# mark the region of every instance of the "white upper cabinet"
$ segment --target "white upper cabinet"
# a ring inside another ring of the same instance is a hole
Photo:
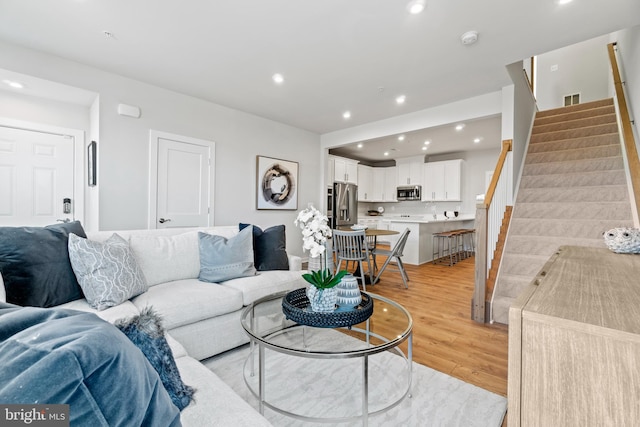
[[[373,177],[372,167],[363,165],[357,165],[357,169],[358,201],[366,202],[367,201],[373,201],[372,183]]]
[[[339,157],[332,156],[334,165],[334,182],[345,182],[349,183],[358,184],[358,161],[350,159]]]
[[[396,179],[396,167],[381,167],[377,168],[372,168],[371,201],[376,202],[396,202],[396,186],[397,188]]]
[[[397,186],[416,185],[422,185],[423,174],[424,156],[414,156],[416,157],[411,157],[395,159],[396,160],[397,180]]]
[[[462,159],[455,160],[426,163],[424,165],[424,171],[422,201],[461,201],[461,179]]]

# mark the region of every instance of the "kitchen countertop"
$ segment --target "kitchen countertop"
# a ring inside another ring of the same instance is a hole
[[[448,219],[442,215],[438,215],[435,220],[432,215],[426,214],[428,215],[411,215],[407,216],[399,215],[392,215],[376,216],[364,217],[358,218],[377,219],[386,222],[409,223],[442,223],[447,222],[470,221],[475,220],[475,215],[471,214],[462,214],[457,217]]]

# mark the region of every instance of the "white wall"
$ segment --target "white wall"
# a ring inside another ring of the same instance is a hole
[[[255,207],[256,189],[256,155],[264,155],[299,162],[299,209],[311,202],[319,206],[321,198],[318,180],[322,172],[318,159],[319,135],[199,99],[167,90],[50,55],[26,49],[6,43],[0,43],[0,68],[89,90],[99,94],[98,108],[93,107],[99,117],[98,144],[99,223],[101,230],[130,229],[145,228],[147,215],[149,129],[157,130],[214,141],[216,145],[215,188],[215,225],[232,225],[241,222],[250,222],[266,226],[284,223],[288,229],[287,244],[291,253],[301,254],[301,237],[293,224],[297,211],[257,211]],[[119,116],[116,109],[120,102],[140,107],[142,112],[140,119]],[[11,102],[7,103],[3,115],[13,117]],[[57,116],[56,108],[45,108],[45,116]],[[84,127],[87,135],[91,135],[87,112]],[[58,125],[73,127],[70,123]],[[68,117],[62,121],[74,121]]]
[[[610,97],[608,86],[610,71],[607,53],[608,36],[602,36],[537,56],[536,84],[536,97],[540,111],[563,106],[563,97],[570,94],[581,93],[581,103],[603,99]],[[552,66],[557,67],[556,71],[551,70]]]

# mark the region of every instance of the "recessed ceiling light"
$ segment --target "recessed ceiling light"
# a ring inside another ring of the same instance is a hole
[[[398,141],[404,141],[405,137],[405,135],[399,135],[398,137]]]
[[[431,142],[430,140],[425,140],[424,143],[425,146],[429,145]]]
[[[350,111],[345,111],[342,116],[343,116],[344,119],[348,119],[351,118],[351,114]]]
[[[8,80],[3,80],[3,84],[4,83],[9,86],[16,89],[22,89],[25,87],[24,84],[21,83],[16,81]]]
[[[363,147],[363,143],[358,143],[357,146],[357,148],[362,148]]]
[[[282,74],[278,73],[277,73],[272,76],[273,81],[277,84],[281,84],[284,82],[284,78]]]
[[[425,145],[425,146],[422,147],[422,150],[425,151],[429,148]]]
[[[556,0],[556,3],[559,5],[564,5],[569,3],[573,1],[574,0]]]
[[[407,8],[408,12],[415,15],[421,13],[425,8],[425,4],[424,0],[415,0],[408,3]]]
[[[464,129],[465,125],[466,124],[461,123],[457,125],[456,124],[455,130],[458,131],[462,131]]]
[[[386,150],[383,154],[385,155],[383,156],[388,156],[389,154],[388,150],[387,152]]]
[[[405,100],[406,102],[406,97],[405,95],[401,95],[396,98],[396,103],[399,104],[404,104]]]
[[[476,143],[476,144],[481,142],[481,138],[478,137],[474,139],[473,142]]]

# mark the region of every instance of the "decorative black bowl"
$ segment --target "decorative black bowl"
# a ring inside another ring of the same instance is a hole
[[[362,302],[352,310],[348,311],[337,311],[325,313],[317,312],[312,311],[306,293],[306,288],[300,288],[286,294],[282,301],[282,308],[286,318],[302,325],[325,328],[349,327],[356,324],[366,321],[373,313],[373,300],[368,294],[361,292],[362,298]]]

